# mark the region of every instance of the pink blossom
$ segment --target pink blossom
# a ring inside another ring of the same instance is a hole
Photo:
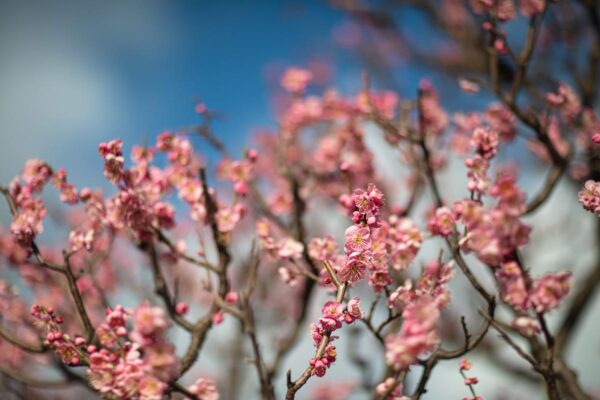
[[[303,244],[293,239],[288,237],[279,242],[278,247],[279,248],[278,253],[279,257],[286,259],[300,259],[302,255],[304,248]]]
[[[370,232],[369,228],[361,228],[357,226],[353,225],[346,229],[345,234],[346,241],[345,242],[345,250],[347,254],[355,252],[361,252],[367,250],[370,246],[371,242],[370,239]]]
[[[459,365],[461,370],[466,371],[470,370],[472,367],[471,363],[469,362],[467,358],[461,358],[460,362],[459,360]]]
[[[281,79],[281,85],[288,91],[292,93],[302,93],[305,89],[309,82],[313,79],[313,75],[310,71],[303,69],[293,67],[286,70]]]
[[[404,369],[417,361],[417,357],[422,354],[433,351],[439,342],[439,339],[436,332],[436,327],[440,312],[432,297],[422,297],[417,301],[408,305],[402,315],[404,320],[399,334],[388,336],[385,343],[385,355],[387,363],[395,369],[398,370]]]
[[[390,224],[388,242],[392,264],[395,269],[400,270],[407,268],[416,256],[421,247],[423,240],[422,234],[416,225],[409,219],[405,218],[399,219],[393,216],[390,220]]]
[[[322,316],[319,321],[321,325],[324,329],[331,330],[335,330],[340,328],[343,320],[343,313],[344,307],[340,302],[329,301],[325,303],[322,309]]]
[[[496,132],[486,128],[479,127],[474,130],[471,140],[471,146],[473,146],[478,154],[483,158],[487,160],[491,159],[496,155],[498,146],[498,135]]]
[[[135,333],[137,333],[139,337],[146,338],[161,334],[166,330],[169,325],[163,309],[158,307],[152,307],[146,303],[144,303],[135,310],[133,316],[133,320],[135,328]]]
[[[76,204],[78,201],[77,189],[71,184],[67,182],[67,175],[65,169],[61,168],[55,172],[52,178],[52,182],[55,187],[60,191],[60,200],[68,204]]]
[[[38,159],[31,159],[26,162],[22,171],[21,176],[26,183],[28,189],[33,193],[40,192],[50,179],[52,175],[52,170],[48,164]]]
[[[462,91],[466,93],[471,93],[469,94],[477,93],[480,91],[480,87],[476,82],[466,79],[462,78],[458,80],[459,85]]]
[[[516,262],[509,262],[501,265],[501,266],[496,272],[496,277],[500,286],[500,293],[502,300],[516,309],[521,311],[525,311],[528,309],[529,295],[520,267]]]
[[[180,302],[176,304],[175,310],[178,315],[184,315],[188,313],[189,307],[187,303],[183,302]]]
[[[538,313],[544,313],[558,307],[563,298],[569,293],[573,280],[571,273],[567,272],[562,272],[554,274],[548,274],[534,281],[531,290],[530,300],[532,305]]]
[[[428,225],[428,229],[432,235],[448,236],[451,233],[454,226],[454,219],[452,213],[450,209],[446,207],[441,207],[436,209],[434,217],[429,220]]]
[[[541,332],[541,328],[539,322],[533,318],[524,316],[520,316],[513,320],[512,325],[515,328],[524,336],[531,337]]]
[[[219,400],[219,394],[215,382],[212,380],[204,378],[198,378],[193,385],[187,388],[190,392],[198,397],[203,400]]]
[[[122,178],[124,171],[124,160],[122,150],[123,141],[119,139],[115,139],[108,142],[100,143],[98,150],[105,161],[104,168],[104,174],[108,180],[114,183],[118,182]]]
[[[348,301],[347,308],[348,314],[352,317],[356,319],[360,319],[362,317],[362,313],[360,309],[360,298],[358,297],[354,297]]]
[[[311,258],[321,261],[330,260],[334,255],[337,249],[337,244],[332,236],[329,235],[322,238],[316,238],[312,239],[309,245],[308,251]]]
[[[390,395],[385,399],[394,400],[409,400],[409,397],[405,396],[402,396],[403,386],[401,382],[397,383],[393,377],[389,377],[385,381],[378,384],[375,391],[379,396],[384,396],[387,392]]]
[[[507,107],[501,103],[493,103],[485,110],[485,118],[491,129],[498,132],[500,138],[505,141],[512,141],[515,137],[517,133],[516,124],[516,118],[512,112]]]
[[[600,182],[596,182],[592,180],[586,181],[582,190],[578,194],[579,198],[579,202],[582,204],[584,209],[600,215]]]
[[[369,254],[367,251],[361,253],[359,252],[351,253],[348,257],[345,263],[339,270],[338,275],[341,280],[345,282],[356,282],[360,280],[364,277],[365,271],[367,267],[366,262],[368,262]]]

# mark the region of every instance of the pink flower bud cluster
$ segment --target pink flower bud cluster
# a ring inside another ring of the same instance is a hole
[[[46,307],[35,304],[31,307],[30,315],[36,320],[36,325],[44,331],[45,335],[44,345],[53,349],[65,364],[73,366],[77,366],[81,364],[84,358],[82,347],[85,345],[85,340],[79,336],[72,340],[67,334],[62,333],[61,326],[64,321],[61,316],[57,316],[52,307]]]
[[[459,371],[461,375],[464,379],[464,383],[469,389],[474,396],[468,396],[463,398],[463,400],[483,400],[482,396],[476,396],[474,386],[480,382],[477,377],[466,377],[466,371],[469,371],[472,367],[471,363],[465,358],[462,358],[459,363]]]

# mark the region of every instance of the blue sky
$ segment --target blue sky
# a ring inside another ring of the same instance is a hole
[[[274,121],[269,99],[275,87],[264,79],[267,70],[288,65],[301,65],[320,54],[336,57],[331,37],[331,30],[343,20],[343,16],[319,1],[297,2],[286,1],[236,2],[231,1],[173,2],[156,0],[123,2],[117,1],[34,1],[0,1],[0,46],[3,56],[0,60],[0,130],[3,144],[0,148],[0,179],[5,182],[17,173],[26,158],[37,157],[67,168],[76,184],[82,184],[86,178],[96,184],[102,182],[101,161],[96,152],[98,142],[119,136],[131,144],[145,137],[150,139],[164,129],[174,129],[198,122],[193,103],[200,99],[226,117],[217,126],[218,134],[234,149],[241,149],[249,132],[258,127],[273,126]]]

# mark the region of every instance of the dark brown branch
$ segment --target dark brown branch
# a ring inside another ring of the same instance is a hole
[[[154,228],[154,231],[160,242],[166,245],[172,253],[173,253],[178,257],[190,263],[197,265],[213,272],[217,272],[217,268],[210,263],[206,261],[193,257],[178,250],[173,242],[159,229]]]
[[[309,365],[299,378],[294,381],[291,381],[291,369],[288,373],[288,389],[286,395],[286,400],[294,400],[297,391],[301,389],[311,376],[313,367]],[[324,333],[314,358],[321,359],[330,340],[331,330]],[[343,302],[347,287],[347,283],[345,282],[337,289],[336,302]]]
[[[28,343],[10,333],[0,324],[0,336],[5,340],[15,346],[25,351],[33,353],[43,353],[47,351],[47,348],[40,343],[38,344],[34,344]]]
[[[95,334],[95,329],[92,324],[88,314],[82,297],[77,286],[76,279],[72,271],[70,263],[69,254],[65,251],[63,251],[64,267],[64,275],[66,276],[70,293],[76,306],[78,314],[84,326],[86,341],[91,344]]]
[[[153,275],[154,289],[156,293],[162,300],[171,319],[178,325],[189,332],[194,329],[194,325],[188,321],[182,316],[177,313],[176,309],[176,305],[162,272],[156,249],[154,244],[146,244],[146,250],[148,254]]]
[[[16,371],[15,369],[0,365],[0,373],[10,378],[27,386],[40,389],[63,389],[71,383],[69,380],[61,381],[55,381],[41,380],[34,378],[28,377]]]
[[[285,356],[292,348],[294,344],[298,339],[301,329],[304,325],[308,313],[311,296],[315,287],[316,282],[311,279],[305,280],[301,295],[301,302],[300,313],[297,317],[297,322],[292,331],[278,345],[274,361],[272,365],[269,369],[269,377],[272,378],[279,372],[282,361]],[[303,218],[306,208],[306,204],[300,193],[300,185],[298,181],[294,176],[290,174],[289,178],[293,201],[293,215],[292,226],[296,228],[294,234],[296,240],[303,244],[303,251],[302,255],[303,259],[313,274],[318,275],[319,272],[314,262],[308,252],[308,246]]]

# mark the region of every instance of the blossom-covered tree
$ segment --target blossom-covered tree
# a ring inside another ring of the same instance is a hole
[[[444,0],[437,9],[429,1],[415,2],[455,43],[454,52],[429,55],[427,60],[462,75],[456,86],[473,95],[496,98],[482,109],[450,113],[443,98],[430,81],[422,79],[416,92],[404,98],[392,90],[376,90],[365,73],[360,92],[346,95],[330,88],[320,93],[311,90],[312,71],[290,67],[280,79],[286,94],[276,131],[259,134],[240,158],[231,155],[211,126],[213,112],[202,103],[195,108],[203,123],[192,132],[161,132],[151,144],[133,146],[127,158],[120,138],[98,145],[110,191],[74,186],[64,169],[34,158],[26,162],[20,175],[1,189],[13,219],[0,233],[0,370],[5,391],[18,391],[27,399],[53,389],[62,390],[61,398],[101,397],[111,399],[297,398],[314,382],[312,398],[343,398],[359,390],[378,399],[426,399],[427,388],[436,384],[432,371],[442,363],[454,363],[466,386],[464,399],[481,399],[467,356],[502,345],[519,356],[522,375],[543,387],[549,399],[591,399],[590,388],[582,387],[577,377],[578,365],[565,358],[565,350],[600,282],[600,265],[576,284],[568,265],[551,265],[552,272],[541,272],[527,266],[532,255],[526,252],[538,228],[527,219],[551,198],[558,183],[567,180],[572,187],[570,200],[600,227],[600,118],[595,110],[600,42],[599,4],[585,1],[564,20],[546,22],[545,16],[557,16],[570,2],[496,0],[464,1]],[[590,58],[587,71],[572,65],[574,86],[550,75],[532,74],[536,44],[543,41],[542,55],[561,45],[560,27],[567,39],[590,34],[581,51]],[[386,13],[350,2],[335,2],[359,21],[367,24],[390,45],[412,48]],[[528,170],[515,168],[511,154],[548,163],[548,173],[538,191],[525,190],[519,183]],[[218,365],[210,369],[193,368],[204,360],[207,338],[226,330],[224,321],[235,322],[239,334],[209,359]],[[396,154],[399,167],[391,176],[382,173],[372,135]],[[361,371],[362,382],[330,382],[326,376],[342,362]],[[337,346],[343,337],[380,349],[364,360]],[[194,145],[198,135],[208,141],[222,157],[214,169]],[[457,197],[446,193],[442,176],[454,160],[461,160],[459,178],[452,181]],[[521,20],[529,25],[516,48],[504,32],[506,24]],[[289,356],[305,338],[314,344],[301,367],[289,364]],[[235,376],[246,361],[254,370],[242,394]],[[460,296],[471,296],[461,318],[448,309]],[[562,322],[551,327],[547,316],[564,308]],[[49,214],[56,215],[61,227],[51,226]],[[467,322],[466,315],[481,320],[478,326]],[[469,286],[452,285],[459,275]]]

